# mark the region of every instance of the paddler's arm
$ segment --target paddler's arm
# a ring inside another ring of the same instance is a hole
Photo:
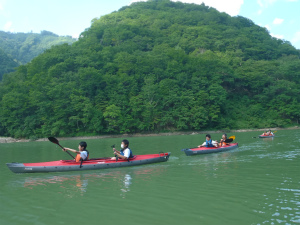
[[[120,151],[117,151],[114,147],[113,150],[115,154],[118,153],[120,154]]]
[[[127,160],[127,157],[124,156],[118,153],[115,154],[120,158],[125,159],[123,160]]]
[[[218,147],[218,142],[217,141],[213,141],[212,139],[212,145],[215,145],[213,146]]]
[[[206,144],[206,142],[202,143],[204,144],[197,146],[200,147],[204,147]]]
[[[125,159],[123,160],[127,160],[127,157],[124,156],[120,154],[121,153],[114,148],[114,154],[120,158]]]
[[[63,151],[68,151],[66,150],[79,154],[80,152],[76,150],[68,148],[64,148]]]

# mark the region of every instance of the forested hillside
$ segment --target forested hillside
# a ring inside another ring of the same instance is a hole
[[[34,59],[28,64],[18,67],[17,71],[5,76],[0,84],[0,135],[19,137],[35,137],[62,136],[113,133],[154,132],[169,130],[188,130],[254,128],[281,126],[287,126],[298,122],[300,115],[300,78],[300,51],[296,49],[288,42],[271,37],[267,30],[254,24],[251,20],[241,17],[233,17],[203,5],[187,4],[165,0],[153,0],[146,2],[140,2],[122,8],[118,11],[94,20],[90,28],[84,31],[78,41],[71,45],[66,44],[53,47]]]
[[[13,72],[14,70],[19,64],[16,62],[10,57],[0,48],[0,81],[2,78],[3,74]]]
[[[28,63],[35,57],[42,53],[45,50],[50,48],[51,46],[58,45],[65,43],[72,44],[76,40],[69,36],[66,37],[60,36],[48,31],[43,31],[39,34],[35,33],[12,33],[8,32],[0,31],[0,50],[2,49],[6,56],[0,51],[0,81],[4,73],[13,71],[16,66]],[[9,58],[9,63],[7,63],[7,58]]]

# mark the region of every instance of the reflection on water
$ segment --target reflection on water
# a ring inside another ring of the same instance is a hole
[[[119,190],[121,190],[121,194],[120,195],[124,198],[125,198],[125,194],[130,191],[130,188],[129,188],[132,182],[132,180],[131,182],[132,178],[129,174],[125,174],[123,182],[123,187]]]
[[[79,175],[74,175],[72,176],[50,176],[46,178],[34,178],[28,177],[30,178],[25,178],[25,180],[23,183],[23,187],[31,189],[34,189],[34,187],[39,186],[44,186],[48,188],[50,188],[51,184],[62,184],[65,182],[72,183],[80,190],[84,192],[85,192],[88,184],[88,180],[83,178],[85,176]],[[64,188],[64,186],[60,186],[63,188]]]
[[[89,188],[89,184],[96,184],[105,186],[109,186],[109,183],[117,183],[119,187],[119,193],[122,198],[125,198],[127,193],[130,191],[130,187],[134,181],[133,177],[137,177],[139,181],[147,180],[156,175],[161,175],[164,169],[164,166],[153,166],[149,166],[145,168],[139,167],[130,169],[120,170],[115,170],[108,172],[104,172],[84,173],[72,175],[66,174],[53,175],[43,174],[36,174],[32,177],[27,175],[18,179],[14,179],[9,185],[15,188],[24,188],[34,190],[38,190],[42,187],[44,189],[55,190],[59,193],[64,195],[65,197],[72,198],[78,195],[78,194],[83,195],[87,192]],[[24,174],[20,175],[23,176]]]
[[[263,141],[268,142],[275,140],[274,139],[274,137],[270,137],[272,138],[262,138]]]
[[[56,176],[38,177],[28,177],[24,179],[24,181],[21,180],[17,181],[18,185],[28,189],[37,190],[41,187],[43,187],[43,189],[56,190],[59,192],[57,193],[62,193],[67,197],[71,198],[75,196],[79,193],[81,195],[82,195],[87,191],[89,179],[85,176],[80,174],[81,175],[66,175],[62,176],[54,175]]]

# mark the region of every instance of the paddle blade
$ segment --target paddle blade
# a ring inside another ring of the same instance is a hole
[[[274,133],[278,132],[276,131],[272,132]]]
[[[59,145],[59,141],[54,137],[48,137],[48,140],[51,141],[51,142]]]
[[[231,136],[227,139],[230,139],[235,140],[235,136]]]
[[[59,141],[54,137],[48,137],[48,140],[52,142],[53,143],[57,144],[58,145],[63,149],[64,149],[59,143]],[[71,154],[68,152],[67,152],[67,153]]]
[[[233,141],[235,138],[235,136],[230,136],[229,138],[225,140],[225,143],[229,143]]]
[[[59,141],[54,137],[48,137],[48,140],[52,142],[53,143],[57,144],[58,145],[63,149],[64,149],[59,143]],[[70,152],[65,152],[67,153],[74,159],[76,158],[69,153]]]
[[[226,139],[225,142],[225,143],[229,143],[233,141],[233,139],[229,138],[230,139]]]

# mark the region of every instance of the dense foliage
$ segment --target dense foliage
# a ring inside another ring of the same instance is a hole
[[[13,72],[14,70],[18,65],[18,63],[16,62],[10,57],[0,48],[0,81],[2,78],[3,74]]]
[[[35,57],[42,53],[44,50],[48,49],[52,46],[67,43],[71,44],[76,40],[69,36],[59,36],[51,32],[47,31],[43,31],[39,34],[33,33],[12,33],[8,32],[0,31],[0,81],[4,73],[13,72],[14,68],[18,66],[29,62]]]
[[[0,88],[0,126],[1,134],[17,137],[43,137],[51,135],[61,136],[112,133],[157,132],[167,130],[191,130],[214,129],[251,128],[282,126],[298,123],[300,115],[300,105],[299,84],[300,68],[299,51],[288,42],[271,37],[266,29],[258,26],[248,19],[241,17],[232,17],[203,5],[187,4],[165,0],[152,0],[147,2],[135,3],[120,10],[92,21],[91,27],[83,32],[79,40],[72,45],[65,44],[53,47],[34,59],[28,64],[18,67],[17,71],[3,77]]]

